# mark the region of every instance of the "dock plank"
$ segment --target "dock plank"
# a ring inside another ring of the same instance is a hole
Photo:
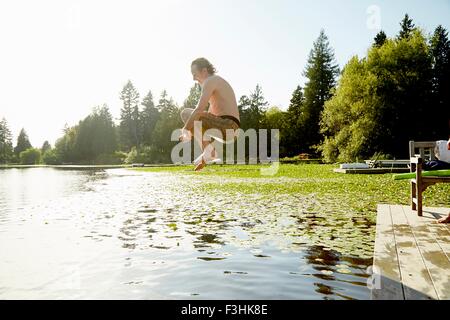
[[[381,275],[380,279],[381,285],[379,290],[372,289],[372,299],[406,299],[410,300],[427,299],[450,299],[450,224],[436,224],[436,220],[449,214],[450,208],[437,208],[424,207],[423,216],[419,217],[409,206],[378,204],[377,209],[377,224],[374,254],[374,271]]]
[[[412,232],[419,247],[425,265],[428,270],[439,299],[450,299],[450,279],[449,275],[450,265],[450,260],[437,240],[437,236],[447,237],[450,239],[449,233],[446,225],[435,223],[436,219],[428,212],[425,217],[420,217],[407,207],[403,207],[404,214],[412,230]]]
[[[450,257],[450,224],[432,224],[431,226],[435,231],[436,229],[440,232],[434,232],[433,235],[440,246],[449,259]],[[450,213],[450,209],[446,208],[436,208],[424,208],[423,211],[424,216],[432,220],[433,218],[437,219],[442,218],[446,216]]]
[[[376,230],[376,239],[374,251],[374,256],[373,269],[374,273],[380,276],[379,288],[375,288],[371,290],[372,300],[403,300],[404,296],[401,281],[401,277],[398,260],[396,244],[394,240],[394,233],[389,205],[380,204],[378,207]]]
[[[398,251],[399,264],[402,276],[402,282],[405,298],[406,300],[429,299],[439,299],[428,269],[425,264],[424,259],[420,251],[419,246],[416,241],[411,228],[405,216],[401,205],[392,205],[390,206],[395,238]]]

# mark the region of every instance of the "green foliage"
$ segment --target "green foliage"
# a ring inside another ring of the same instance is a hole
[[[96,107],[90,115],[83,120],[79,122],[77,135],[75,141],[75,148],[80,160],[89,162],[93,161],[101,154],[108,154],[114,152],[117,147],[114,125],[111,115],[107,106],[105,105],[101,107]]]
[[[435,120],[436,124],[434,132],[435,136],[439,136],[443,138],[447,138],[450,118],[450,42],[448,38],[448,32],[439,24],[430,40],[430,54],[431,56],[433,69],[432,74],[433,98],[433,106],[436,113],[444,115]]]
[[[153,96],[150,90],[144,98],[141,104],[144,108],[139,118],[141,122],[140,126],[142,129],[142,143],[145,145],[152,145],[154,141],[154,137],[153,135],[156,124],[159,119],[159,111],[155,106],[153,100]]]
[[[201,96],[201,87],[197,82],[192,88],[191,86],[190,92],[188,96],[185,100],[183,104],[183,108],[196,108],[196,107]]]
[[[126,159],[123,161],[127,164],[140,163],[161,163],[166,162],[166,159],[158,150],[151,146],[144,146],[138,150],[134,146],[131,150],[126,156]]]
[[[170,156],[172,148],[179,142],[177,141],[171,141],[171,136],[173,131],[182,127],[183,125],[180,115],[180,110],[174,102],[172,98],[169,99],[166,91],[164,90],[161,95],[158,105],[158,109],[160,110],[159,120],[156,124],[153,135],[154,135],[154,140],[152,144],[152,147],[155,152],[159,153],[159,161],[169,163],[171,160]]]
[[[139,94],[138,92],[130,80],[126,84],[121,92],[120,99],[122,100],[123,104],[121,111],[120,123],[119,127],[120,137],[120,141],[121,149],[126,151],[130,150],[132,146],[139,146],[142,140],[142,129],[140,125],[139,112]]]
[[[325,102],[332,96],[332,90],[335,86],[336,78],[339,73],[339,69],[334,57],[334,52],[330,45],[324,30],[321,30],[319,37],[313,44],[313,48],[310,52],[307,65],[304,72],[304,76],[308,79],[304,91],[305,100],[301,108],[301,113],[298,122],[300,128],[301,148],[298,152],[315,152],[314,147],[323,139],[319,127],[320,115],[323,109]]]
[[[0,123],[0,163],[4,164],[10,162],[12,159],[14,154],[13,153],[12,138],[12,134],[8,126],[7,122],[5,118],[4,117]]]
[[[30,148],[32,148],[32,146],[30,142],[27,133],[24,131],[26,130],[22,128],[20,132],[17,140],[17,144],[15,148],[14,149],[14,154],[15,152],[16,156],[19,156],[21,152],[26,150]]]
[[[46,151],[51,149],[51,146],[49,142],[47,141],[46,140],[43,144],[43,146],[41,148],[41,154],[43,155]]]
[[[44,164],[51,165],[57,165],[61,164],[61,161],[58,156],[56,149],[48,149],[43,153],[42,157],[42,161]]]
[[[387,37],[384,31],[381,30],[376,36],[374,39],[374,46],[379,47],[380,47],[386,42],[387,38]]]
[[[285,124],[283,129],[281,133],[280,153],[284,155],[291,156],[298,154],[303,147],[303,143],[302,143],[304,135],[303,131],[304,127],[302,124],[301,120],[305,118],[303,115],[304,111],[304,99],[303,90],[300,85],[295,90],[292,95],[288,109],[285,115]]]
[[[267,129],[278,129],[282,130],[285,125],[285,116],[282,110],[281,110],[276,106],[272,106],[265,112],[265,116],[262,121],[263,127]]]
[[[103,153],[98,155],[95,160],[95,164],[104,165],[115,165],[122,164],[124,163],[127,156],[127,154],[123,152],[115,151],[117,152],[107,154]]]
[[[59,160],[63,163],[73,163],[78,162],[80,158],[75,148],[76,139],[78,132],[78,126],[70,127],[66,126],[63,131],[64,131],[64,135],[56,141],[55,145],[56,153]]]
[[[79,124],[73,127],[66,127],[64,130],[64,136],[56,141],[55,146],[57,157],[62,163],[87,163],[92,164],[96,162],[98,157],[102,154],[112,154],[117,148],[117,142],[115,126],[113,122],[112,117],[107,106],[103,106],[94,108],[91,114],[79,122]]]
[[[41,160],[41,152],[39,149],[33,148],[29,148],[26,150],[21,152],[19,156],[20,158],[20,163],[22,164],[31,165],[40,164]]]
[[[415,29],[415,25],[413,24],[412,19],[410,19],[408,14],[405,14],[405,15],[401,23],[400,22],[401,29],[399,34],[398,39],[406,39],[410,37],[412,33]]]
[[[347,64],[344,69],[335,94],[325,105],[321,120],[321,131],[326,137],[324,142],[319,148],[324,158],[331,162],[338,161],[342,162],[353,161],[357,158],[370,158],[374,153],[378,152],[391,154],[396,157],[406,157],[408,150],[408,140],[427,140],[431,138],[434,115],[425,112],[425,106],[430,103],[431,89],[431,63],[425,38],[419,30],[415,30],[411,36],[394,40],[389,39],[380,47],[375,46],[370,49],[366,58],[360,59],[353,57]]]
[[[240,117],[241,127],[243,130],[252,129],[258,130],[258,129],[262,128],[262,124],[268,103],[265,99],[262,90],[261,86],[257,83],[255,90],[250,93],[250,97],[245,95],[241,97],[239,101],[238,106]]]

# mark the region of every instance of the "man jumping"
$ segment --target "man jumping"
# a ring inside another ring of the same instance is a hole
[[[212,64],[205,58],[198,58],[191,63],[191,71],[193,80],[198,82],[202,89],[201,96],[195,109],[190,108],[186,108],[181,111],[181,118],[185,124],[182,131],[184,133],[188,132],[190,136],[194,136],[194,121],[200,121],[202,126],[202,137],[196,137],[202,150],[202,154],[198,161],[194,162],[196,166],[194,171],[198,171],[206,166],[206,160],[215,158],[215,151],[210,144],[212,142],[203,140],[203,133],[209,129],[218,129],[221,133],[223,138],[227,137],[227,130],[231,129],[235,131],[240,127],[240,120],[235,94],[229,83],[221,77],[216,74],[216,70]],[[180,140],[185,139],[184,134],[181,135]],[[209,102],[210,105],[208,111],[206,111]]]

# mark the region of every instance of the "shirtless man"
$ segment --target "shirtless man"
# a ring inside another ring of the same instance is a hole
[[[212,64],[205,58],[198,58],[191,63],[191,71],[194,80],[198,82],[202,89],[201,96],[195,109],[186,108],[181,111],[181,118],[185,124],[183,128],[183,133],[189,132],[190,136],[194,136],[194,121],[201,121],[202,125],[202,134],[209,129],[216,129],[220,130],[224,139],[226,138],[226,130],[229,129],[237,130],[240,126],[240,119],[235,94],[228,82],[216,74],[216,70]],[[206,159],[210,159],[214,158],[215,152],[213,148],[207,148],[211,141],[204,141],[201,136],[199,141],[202,151],[201,161],[195,166],[195,171],[199,171],[206,166]],[[184,139],[184,135],[181,135],[180,140]],[[210,105],[207,111],[208,105],[208,101]]]

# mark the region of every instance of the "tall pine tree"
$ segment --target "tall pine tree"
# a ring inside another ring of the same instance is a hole
[[[178,142],[171,141],[171,135],[174,130],[182,127],[182,122],[179,113],[180,112],[177,106],[174,102],[172,98],[169,98],[166,89],[162,93],[157,107],[160,113],[159,119],[155,126],[154,133],[154,145],[156,149],[159,154],[159,162],[170,162],[170,154],[172,149]]]
[[[141,141],[141,128],[139,118],[139,94],[138,92],[130,80],[129,80],[121,92],[120,97],[123,103],[121,110],[120,125],[119,127],[120,135],[121,148],[126,151],[129,151],[133,146],[138,147]]]
[[[267,109],[268,103],[265,99],[262,90],[261,85],[257,84],[255,89],[250,95],[250,105],[249,107],[250,115],[253,120],[253,127],[256,131],[257,130],[261,128],[261,122]]]
[[[412,21],[414,20],[410,19],[408,14],[405,14],[405,15],[401,23],[400,24],[401,28],[400,32],[398,36],[399,39],[405,39],[410,37],[412,33],[412,32],[415,28],[415,26]]]
[[[339,73],[339,69],[334,56],[334,52],[329,43],[328,38],[322,29],[318,38],[313,44],[313,48],[310,52],[306,68],[303,75],[308,79],[304,91],[305,100],[303,111],[299,120],[300,130],[304,133],[300,142],[302,147],[300,151],[314,153],[315,147],[322,139],[322,135],[319,128],[320,115],[323,109],[325,103],[331,96],[331,90],[335,85],[337,77]]]
[[[299,153],[301,148],[301,142],[304,135],[301,129],[302,129],[299,122],[302,117],[302,114],[304,106],[304,99],[303,90],[301,86],[297,86],[292,95],[288,109],[285,115],[286,119],[286,131],[283,135],[283,141],[280,141],[284,147],[284,149],[288,156],[293,156]]]
[[[450,109],[450,42],[448,38],[448,32],[440,24],[435,30],[430,42],[430,50],[432,62],[432,77],[434,114],[438,115],[435,121],[436,136],[441,137],[441,139],[445,139],[449,133]]]
[[[245,95],[241,96],[239,100],[238,107],[240,118],[241,127],[243,130],[252,129],[257,130],[261,128],[262,123],[267,107],[268,103],[265,99],[262,90],[261,86],[257,83],[255,90],[251,92],[249,96]]]
[[[144,145],[151,146],[153,143],[153,134],[155,126],[159,118],[159,112],[155,105],[153,100],[153,96],[150,90],[147,95],[143,99],[141,104],[143,107],[140,117],[142,129],[142,142]]]
[[[14,152],[17,158],[19,157],[20,153],[30,148],[32,148],[32,146],[30,142],[27,134],[24,128],[22,128],[17,139],[17,144],[15,148],[14,147]]]

